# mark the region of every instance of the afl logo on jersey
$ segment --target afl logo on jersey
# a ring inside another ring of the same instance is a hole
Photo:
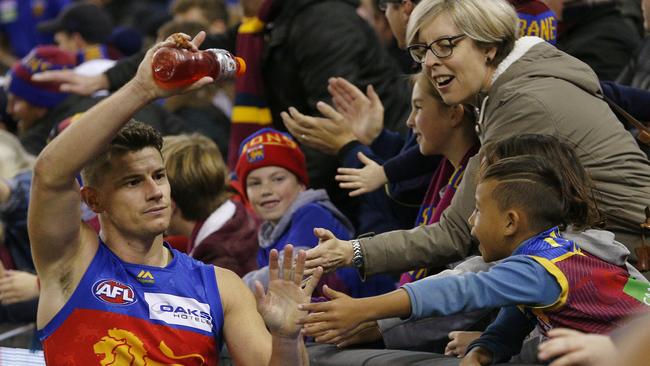
[[[114,305],[129,305],[136,302],[135,293],[131,286],[112,279],[107,279],[105,280],[101,280],[95,283],[92,288],[93,293],[96,298],[104,302]]]

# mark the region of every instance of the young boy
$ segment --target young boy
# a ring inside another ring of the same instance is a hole
[[[256,280],[266,283],[269,253],[273,249],[280,251],[288,244],[295,244],[296,248],[309,249],[319,243],[313,232],[313,227],[321,227],[331,230],[334,234],[349,238],[353,235],[353,228],[349,221],[330,201],[325,190],[308,189],[308,176],[304,155],[295,141],[288,135],[269,128],[265,128],[248,137],[242,143],[236,169],[237,176],[253,209],[263,221],[258,236],[260,249],[257,257],[260,270],[252,272],[244,277],[244,281],[250,285]],[[387,276],[374,276],[362,282],[355,270],[350,267],[325,276],[323,282],[355,297],[369,296],[385,293],[394,289],[393,280]]]
[[[392,316],[410,317],[414,319],[435,315],[447,315],[484,308],[503,307],[496,320],[481,337],[470,345],[463,364],[482,365],[508,360],[511,356],[518,353],[524,338],[537,323],[544,333],[556,327],[566,327],[590,333],[605,333],[622,323],[625,317],[644,310],[643,295],[646,287],[631,278],[625,269],[596,258],[560,236],[558,226],[564,224],[563,212],[569,212],[566,198],[571,188],[570,183],[562,180],[552,162],[536,156],[524,155],[501,160],[483,169],[476,191],[476,208],[470,219],[473,234],[480,242],[479,248],[485,261],[504,260],[487,272],[426,279],[407,284],[400,290],[378,297],[351,301],[335,291],[324,289],[325,294],[335,300],[328,303],[302,305],[301,309],[313,312],[303,320],[310,332],[342,334],[364,321]]]

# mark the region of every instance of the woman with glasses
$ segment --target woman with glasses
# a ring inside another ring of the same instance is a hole
[[[594,181],[598,206],[607,218],[606,228],[616,233],[616,238],[632,249],[641,245],[641,231],[639,225],[644,219],[644,207],[650,204],[650,164],[633,139],[600,97],[601,93],[597,77],[587,65],[536,37],[517,38],[517,17],[513,8],[504,0],[423,0],[416,7],[409,20],[407,32],[409,51],[414,60],[420,62],[446,104],[470,103],[480,111],[476,127],[481,144],[525,133],[552,135],[575,145],[579,158]],[[468,221],[475,204],[475,184],[472,179],[463,179],[451,205],[445,212],[439,222],[407,231],[395,231],[353,241],[341,241],[322,231],[320,245],[308,252],[307,267],[313,269],[320,265],[328,271],[342,266],[356,266],[363,275],[444,265],[467,256],[474,248]],[[475,177],[479,163],[474,157],[468,162],[465,177]]]

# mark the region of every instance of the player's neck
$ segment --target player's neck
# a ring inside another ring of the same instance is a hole
[[[116,231],[108,230],[103,230],[100,234],[101,239],[111,251],[123,261],[128,263],[139,264],[157,267],[163,267],[167,265],[171,259],[171,253],[163,245],[163,235],[161,234],[151,238],[137,238],[124,235]]]

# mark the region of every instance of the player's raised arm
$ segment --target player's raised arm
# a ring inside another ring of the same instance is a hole
[[[81,118],[50,143],[39,156],[34,169],[32,192],[29,211],[29,232],[35,264],[38,271],[47,271],[51,265],[67,261],[75,256],[85,234],[80,219],[80,192],[75,177],[85,165],[103,151],[117,132],[138,110],[157,98],[197,88],[211,81],[211,78],[204,78],[187,88],[174,90],[162,89],[154,82],[151,70],[152,55],[158,48],[173,45],[172,41],[165,41],[154,46],[148,51],[134,78],[122,88],[83,114]],[[199,44],[205,36],[202,31],[194,40],[195,46]]]

